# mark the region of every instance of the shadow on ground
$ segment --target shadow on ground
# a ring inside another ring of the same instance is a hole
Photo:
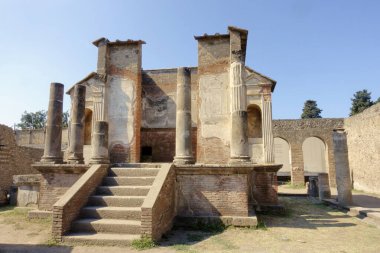
[[[26,252],[31,253],[38,253],[42,252],[47,253],[67,253],[72,252],[73,248],[69,246],[51,246],[37,245],[17,244],[1,244],[0,242],[0,253],[22,253]]]
[[[270,213],[262,213],[258,215],[259,222],[268,227],[285,227],[294,228],[315,229],[323,227],[347,227],[356,226],[356,224],[348,221],[350,221],[351,217],[339,211],[316,200],[304,197],[280,197],[280,204],[284,205],[286,212],[282,215],[274,215]],[[347,222],[342,222],[342,219],[347,219]]]
[[[353,197],[354,204],[364,208],[380,208],[380,198],[378,197],[366,195],[358,194],[354,194]],[[380,213],[380,210],[379,211]]]

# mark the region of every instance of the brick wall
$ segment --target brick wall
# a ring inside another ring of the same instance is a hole
[[[31,167],[31,164],[39,160],[43,154],[43,150],[29,147],[23,147],[17,146],[14,133],[12,129],[4,125],[0,125],[0,169],[1,173],[0,182],[0,188],[8,190],[12,184],[12,179],[14,175],[27,174],[35,174],[39,172],[35,170]]]
[[[248,193],[247,174],[231,174],[227,175],[223,174],[213,173],[206,169],[201,168],[197,168],[197,171],[192,174],[177,174],[177,189],[178,207],[177,216],[248,216]]]
[[[175,155],[175,129],[171,128],[152,128],[154,129],[143,128],[141,131],[141,147],[152,147],[152,162],[172,162]],[[195,158],[196,152],[196,147],[197,149],[196,140],[197,132],[196,128],[192,128],[192,141],[193,155]]]
[[[327,168],[329,175],[330,185],[334,187],[336,186],[335,177],[335,164],[333,150],[333,146],[332,133],[333,129],[338,128],[343,126],[343,119],[338,118],[336,119],[308,119],[286,120],[273,120],[273,133],[274,137],[281,137],[289,143],[291,150],[291,167],[297,167],[304,171],[304,166],[302,146],[303,142],[309,137],[316,137],[322,140],[325,144],[327,148],[327,155],[326,160],[328,161]]]
[[[249,175],[250,177],[250,188],[252,196],[255,202],[253,203],[254,205],[265,206],[278,205],[277,190],[277,178],[276,173],[272,172],[253,172]]]
[[[69,191],[66,191],[64,195],[56,202],[52,204],[53,216],[53,221],[52,232],[53,238],[57,241],[61,241],[63,235],[70,230],[71,223],[79,214],[81,209],[87,202],[89,196],[101,182],[103,178],[107,173],[108,166],[104,165],[94,165],[88,169],[84,175],[71,186]]]
[[[38,206],[39,210],[43,210],[52,211],[54,203],[56,203],[66,192],[83,174],[70,174],[52,173],[48,173],[42,175],[40,186],[40,193]]]
[[[367,109],[361,113],[348,118],[344,120],[344,127],[347,134],[347,140],[349,163],[351,171],[354,189],[356,189],[380,194],[380,113],[380,102]]]
[[[162,235],[167,232],[172,228],[174,218],[176,214],[175,187],[176,184],[174,167],[170,164],[165,164],[160,170],[153,184],[152,189],[148,194],[142,206],[141,225],[142,225],[141,234],[150,237],[154,240],[158,240],[161,239]]]

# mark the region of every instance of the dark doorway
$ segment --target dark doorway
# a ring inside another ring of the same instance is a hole
[[[152,147],[148,146],[145,146],[141,147],[141,156],[140,161],[143,162],[152,162]]]

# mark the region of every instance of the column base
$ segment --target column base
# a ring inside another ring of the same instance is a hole
[[[178,156],[174,157],[173,163],[176,164],[180,165],[189,164],[194,164],[195,162],[194,158],[191,156]]]
[[[84,164],[84,161],[83,154],[79,153],[75,154],[76,153],[72,153],[67,159],[67,163],[72,164]]]
[[[110,160],[107,158],[91,158],[91,160],[89,162],[90,165],[97,164],[110,164]]]
[[[55,157],[43,156],[40,161],[40,163],[55,164],[63,164],[63,158],[61,157]]]
[[[246,163],[252,163],[252,161],[251,161],[249,156],[232,156],[231,158],[230,156],[229,164],[233,164]]]

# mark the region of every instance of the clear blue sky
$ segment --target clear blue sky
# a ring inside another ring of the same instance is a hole
[[[314,1],[298,0],[224,1],[220,0],[164,1],[107,1],[101,0],[84,1],[74,0],[34,1],[0,0],[0,86],[1,90],[0,111],[0,123],[11,126],[18,122],[24,110],[30,111],[47,110],[49,86],[50,82],[62,82],[66,90],[77,81],[96,69],[97,49],[90,43],[100,37],[106,37],[112,40],[141,39],[147,42],[143,47],[143,68],[147,69],[197,65],[197,45],[192,35],[225,33],[228,25],[238,26],[249,30],[246,65],[276,80],[277,85],[273,98],[273,117],[277,119],[292,118],[299,118],[305,99],[315,99],[322,110],[322,117],[347,117],[351,103],[350,99],[354,92],[365,88],[372,92],[372,99],[376,100],[380,95],[380,1],[373,0],[353,1]],[[64,110],[69,108],[69,98],[65,95]]]

